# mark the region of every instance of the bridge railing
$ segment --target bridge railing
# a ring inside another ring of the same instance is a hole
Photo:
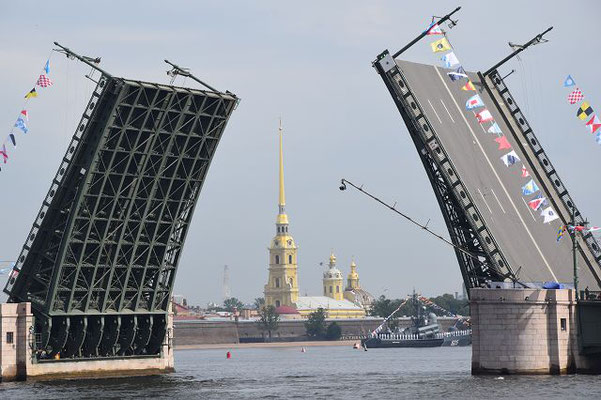
[[[554,186],[556,191],[564,206],[568,210],[575,209],[575,219],[577,224],[582,224],[584,219],[576,207],[574,202],[542,147],[529,124],[503,80],[497,71],[493,71],[489,76],[493,84],[507,106],[508,110],[514,118],[521,132],[527,140],[540,166]],[[601,249],[593,235],[590,232],[582,236],[588,248],[597,262],[597,267],[601,266]]]

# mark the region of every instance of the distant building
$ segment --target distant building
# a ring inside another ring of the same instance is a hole
[[[323,273],[323,296],[299,296],[297,266],[297,256],[298,248],[289,232],[289,224],[288,217],[285,211],[285,202],[282,128],[280,123],[279,134],[279,210],[276,220],[276,234],[269,245],[269,270],[267,283],[264,287],[265,305],[274,306],[282,318],[291,319],[305,317],[320,308],[324,309],[328,318],[360,318],[366,315],[366,304],[371,304],[373,297],[359,287],[358,276],[354,262],[351,266],[347,288],[344,287],[343,275],[336,265],[336,258],[333,252],[330,256],[329,268]]]

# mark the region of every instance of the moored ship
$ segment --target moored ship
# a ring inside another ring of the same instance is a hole
[[[454,325],[445,332],[442,331],[438,322],[436,314],[432,312],[426,314],[422,299],[414,292],[412,296],[406,300],[391,314],[385,319],[380,326],[370,333],[369,337],[362,340],[362,347],[367,348],[418,347],[439,347],[466,346],[472,344],[472,332],[469,324],[469,320],[458,316]],[[413,310],[414,314],[411,318],[411,326],[406,328],[392,327],[392,318],[409,300],[413,306]]]

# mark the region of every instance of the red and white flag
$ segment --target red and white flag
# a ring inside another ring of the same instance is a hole
[[[595,133],[601,126],[601,122],[597,116],[595,115],[586,123],[586,127],[587,125],[591,131],[591,133]]]
[[[28,116],[28,111],[24,109],[25,110],[22,110],[20,114],[24,116],[22,117],[24,117],[26,121],[29,121]]]
[[[530,175],[525,166],[522,166],[521,172],[521,176],[524,177],[529,177]]]
[[[528,202],[528,206],[532,209],[534,210],[538,210],[544,202],[545,200],[545,198],[541,196],[540,196],[536,198],[535,198]]]
[[[580,101],[584,98],[584,96],[581,91],[578,88],[576,89],[568,95],[568,100],[570,104],[575,104]]]
[[[431,24],[427,31],[426,35],[442,35],[443,33],[443,32],[437,23],[432,23],[434,24]]]
[[[51,80],[46,75],[42,74],[39,78],[35,85],[37,85],[41,87],[47,87],[52,85],[53,84]]]
[[[494,119],[491,113],[486,109],[485,109],[479,113],[476,114],[476,117],[478,121],[480,124],[491,121]]]

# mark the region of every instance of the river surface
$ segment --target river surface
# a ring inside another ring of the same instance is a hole
[[[123,399],[142,398],[165,399],[384,399],[411,398],[486,398],[503,399],[572,398],[601,399],[601,377],[584,375],[552,376],[535,376],[475,377],[470,374],[471,348],[403,349],[374,349],[367,351],[354,350],[346,346],[329,346],[325,347],[308,347],[304,354],[299,347],[279,348],[254,348],[232,349],[232,359],[226,359],[226,350],[222,349],[175,351],[177,372],[169,375],[133,378],[58,381],[52,382],[20,382],[0,384],[0,399]]]

